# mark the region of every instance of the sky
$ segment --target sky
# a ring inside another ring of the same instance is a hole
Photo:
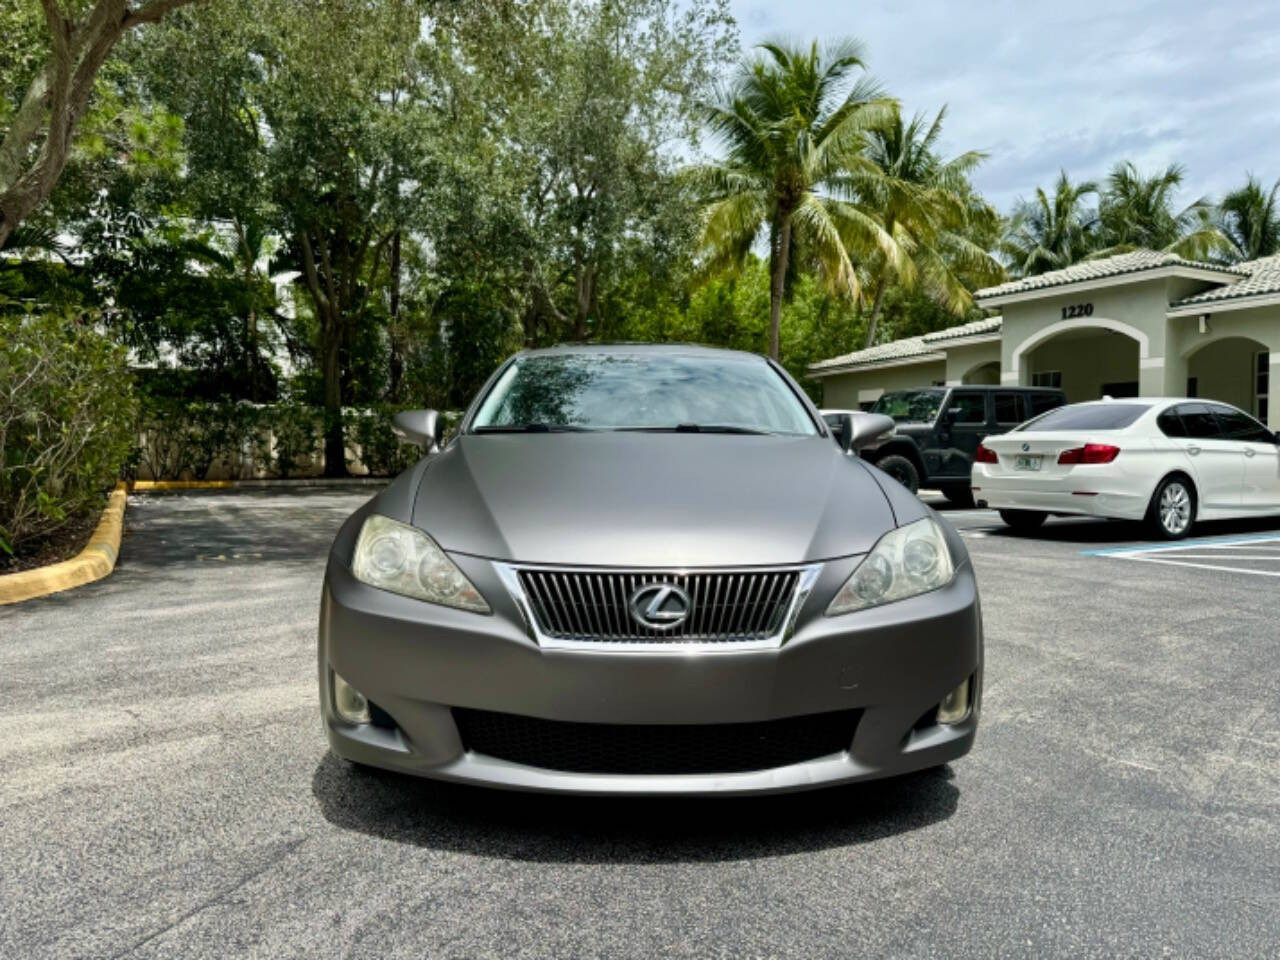
[[[1205,194],[1214,198],[1243,182],[1247,170],[1271,187],[1280,177],[1280,0],[1079,0],[1007,2],[1003,0],[730,0],[746,48],[767,38],[818,39],[852,36],[865,43],[869,72],[900,100],[906,114],[949,106],[942,144],[946,156],[976,148],[991,155],[973,179],[986,198],[1004,212],[1039,186],[1049,188],[1063,167],[1073,180],[1102,178],[1114,163],[1129,158],[1146,173],[1175,161],[1187,167],[1183,203]]]

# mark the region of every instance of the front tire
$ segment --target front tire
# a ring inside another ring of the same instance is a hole
[[[1030,532],[1039,528],[1047,518],[1047,512],[1009,509],[998,511],[1003,522],[1016,531],[1023,532]]]
[[[877,461],[875,465],[880,469],[909,490],[912,494],[916,494],[919,488],[919,473],[912,461],[903,456],[895,454],[889,454]]]
[[[1183,476],[1176,475],[1164,479],[1157,488],[1148,510],[1147,519],[1148,526],[1159,539],[1176,540],[1187,536],[1194,522],[1196,511],[1196,495],[1191,482]]]

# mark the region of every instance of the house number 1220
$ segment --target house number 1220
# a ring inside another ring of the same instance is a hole
[[[1068,306],[1062,308],[1062,315],[1063,319],[1068,319],[1082,317],[1087,317],[1093,314],[1093,303],[1085,303]]]

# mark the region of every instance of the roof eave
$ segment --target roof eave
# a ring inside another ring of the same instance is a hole
[[[1232,297],[1195,303],[1176,305],[1166,312],[1168,318],[1197,316],[1258,307],[1275,306],[1280,305],[1280,292],[1270,292]]]
[[[1019,291],[983,296],[980,290],[974,297],[975,302],[984,309],[1024,301],[1056,297],[1068,292],[1103,288],[1176,277],[1214,282],[1224,285],[1247,275],[1239,272],[1181,265],[1169,265],[1128,271],[1105,277],[1087,278]]]
[[[906,357],[860,363],[849,363],[816,369],[812,365],[808,370],[809,376],[815,379],[820,379],[846,373],[867,371],[892,367],[944,361],[946,357],[945,353],[937,352],[932,352],[925,354],[919,354]]]

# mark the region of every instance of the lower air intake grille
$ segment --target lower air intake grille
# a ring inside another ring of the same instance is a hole
[[[465,748],[476,753],[528,766],[568,772],[647,775],[743,772],[769,769],[840,753],[851,745],[860,710],[839,711],[751,723],[689,725],[632,725],[565,722],[456,707],[453,711]]]

